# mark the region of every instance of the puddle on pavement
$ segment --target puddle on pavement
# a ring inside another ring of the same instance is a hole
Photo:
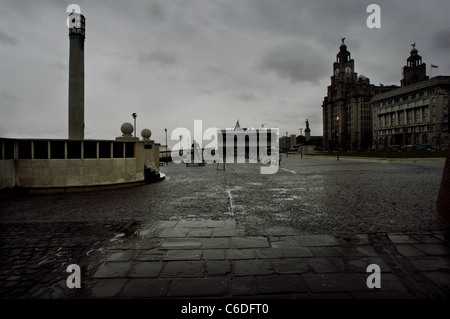
[[[273,189],[268,189],[271,191],[283,193],[285,193],[289,191],[291,191],[291,189],[283,188],[271,188]]]
[[[223,215],[227,215],[233,217],[235,215],[234,212],[224,212]]]
[[[284,197],[276,198],[273,200],[280,201],[292,201],[297,200],[301,197],[294,195],[293,195],[289,197]]]
[[[114,237],[109,241],[114,242],[121,240],[135,237],[138,233],[141,226],[141,222],[132,222],[128,223],[120,229],[118,233],[116,233]]]
[[[288,219],[289,218],[285,215],[287,214],[279,213],[275,213],[273,216],[275,220],[280,221],[287,221]]]
[[[154,232],[153,227],[153,226],[150,228],[145,228],[138,230],[136,234],[138,238],[139,237],[151,237]]]

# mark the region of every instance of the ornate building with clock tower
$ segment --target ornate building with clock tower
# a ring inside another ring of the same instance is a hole
[[[355,72],[354,63],[343,37],[339,52],[336,56],[336,62],[333,63],[333,74],[331,77],[331,84],[328,88],[327,96],[324,99],[322,104],[323,118],[323,127],[324,149],[329,151],[334,150],[368,150],[372,145],[372,113],[369,102],[374,95],[396,88],[396,86],[391,86],[387,87],[370,84],[370,80],[366,77]]]

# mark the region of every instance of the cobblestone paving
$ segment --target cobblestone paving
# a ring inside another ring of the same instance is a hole
[[[68,274],[66,270],[68,265],[77,264],[81,267],[82,273],[88,274],[92,272],[96,260],[102,256],[102,252],[98,250],[116,234],[136,226],[133,222],[125,223],[120,223],[116,221],[97,223],[99,222],[82,222],[78,221],[68,222],[25,222],[4,222],[0,224],[1,239],[0,258],[1,267],[0,278],[1,287],[0,291],[1,297],[12,298],[50,298],[67,297],[79,295],[79,291],[58,290],[54,284],[63,279],[64,284]]]
[[[122,239],[105,247],[105,256],[100,266],[90,279],[89,284],[92,288],[86,296],[94,298],[229,297],[258,297],[275,295],[292,298],[448,298],[450,294],[450,280],[449,239],[444,231],[430,231],[419,234],[405,233],[382,233],[360,234],[354,237],[336,237],[332,235],[291,235],[260,237],[244,237],[223,235],[225,230],[240,232],[234,219],[222,220],[184,220],[158,223],[148,228],[144,225],[134,238]],[[381,289],[368,289],[366,282],[368,275],[366,271],[369,264],[378,264],[381,269]],[[135,244],[146,241],[146,245],[137,248]],[[167,237],[169,233],[178,236]]]
[[[249,296],[267,296],[354,298],[384,297],[393,298],[445,298],[449,296],[450,270],[448,230],[436,217],[435,205],[444,163],[408,163],[390,164],[290,158],[284,160],[277,175],[259,175],[259,165],[228,164],[225,171],[217,171],[215,166],[193,167],[171,164],[160,169],[167,174],[166,180],[159,183],[125,189],[73,194],[4,196],[0,198],[1,257],[0,290],[2,298],[120,298],[206,296],[234,297]],[[372,262],[381,266],[384,286],[381,290],[368,290],[365,281],[367,277],[366,268]],[[65,268],[73,262],[82,267],[82,289],[67,289]]]
[[[253,236],[281,232],[330,233],[334,234],[370,232],[382,231],[387,232],[409,230],[438,229],[443,226],[435,218],[435,207],[443,169],[443,163],[365,163],[343,160],[339,161],[328,160],[324,161],[284,158],[279,173],[274,176],[259,174],[257,167],[250,167],[244,175],[238,164],[226,166],[232,178],[227,177],[227,188],[231,190],[236,218],[244,227],[247,234]]]

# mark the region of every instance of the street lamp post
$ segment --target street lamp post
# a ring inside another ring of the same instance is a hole
[[[300,129],[300,144],[301,158],[302,160],[303,151],[302,153],[303,146],[302,131],[304,129],[300,128],[299,131]]]
[[[134,120],[134,137],[136,137],[136,121],[137,113],[132,113],[132,116]]]
[[[168,164],[168,157],[167,153],[168,151],[167,136],[167,128],[165,128],[165,132],[166,144],[166,153],[165,160],[167,166]]]
[[[378,152],[378,131],[376,131],[376,136],[375,140],[376,152]]]
[[[288,150],[289,152],[288,143],[288,132],[286,132],[286,144],[285,142],[286,150],[286,157],[288,157]]]
[[[337,130],[338,146],[337,155],[337,159],[339,162],[339,158],[340,142],[340,133],[339,135],[340,128],[339,124],[340,118],[339,116],[336,117],[337,125]]]

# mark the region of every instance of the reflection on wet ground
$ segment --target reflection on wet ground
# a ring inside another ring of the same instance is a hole
[[[246,292],[246,275],[277,275],[266,279],[284,282],[290,290],[314,292],[320,274],[343,272],[370,259],[385,260],[383,251],[391,249],[393,255],[414,256],[413,265],[437,280],[445,275],[439,269],[448,269],[444,225],[436,218],[435,205],[444,166],[443,162],[417,163],[370,163],[321,159],[302,159],[290,157],[283,160],[277,175],[261,175],[257,164],[226,164],[226,170],[216,170],[216,166],[190,167],[172,164],[160,167],[167,179],[158,183],[137,187],[97,192],[50,195],[21,195],[0,198],[2,241],[0,282],[3,296],[13,297],[44,298],[67,296],[64,289],[65,267],[72,263],[80,264],[85,274],[94,278],[85,291],[97,297],[114,296],[142,297],[142,281],[133,278],[157,278],[155,283],[161,284],[165,296],[182,294],[179,281],[166,278],[178,278],[180,260],[191,265],[182,274],[208,280],[182,284],[195,286],[209,284],[210,275],[226,273],[226,285],[216,277],[212,279],[222,290],[202,291],[207,294],[238,295]],[[252,278],[258,282],[255,294],[273,292],[261,278]],[[436,267],[431,269],[428,259],[422,261],[423,255],[431,256]],[[406,292],[404,285],[398,283],[401,293]],[[340,246],[348,244],[354,245],[346,250]],[[375,245],[376,252],[367,245]]]
[[[443,227],[435,217],[435,206],[443,169],[443,162],[386,164],[318,159],[300,159],[292,157],[283,159],[280,169],[275,175],[260,175],[258,164],[227,164],[225,171],[216,169],[214,165],[199,167],[171,164],[160,168],[166,175],[166,180],[154,184],[124,189],[77,194],[20,196],[2,200],[1,217],[3,221],[27,220],[66,221],[73,220],[129,220],[142,221],[151,224],[161,220],[200,219],[211,220],[234,218],[248,235],[265,235],[265,229],[275,223],[305,233],[333,233],[433,229]]]

